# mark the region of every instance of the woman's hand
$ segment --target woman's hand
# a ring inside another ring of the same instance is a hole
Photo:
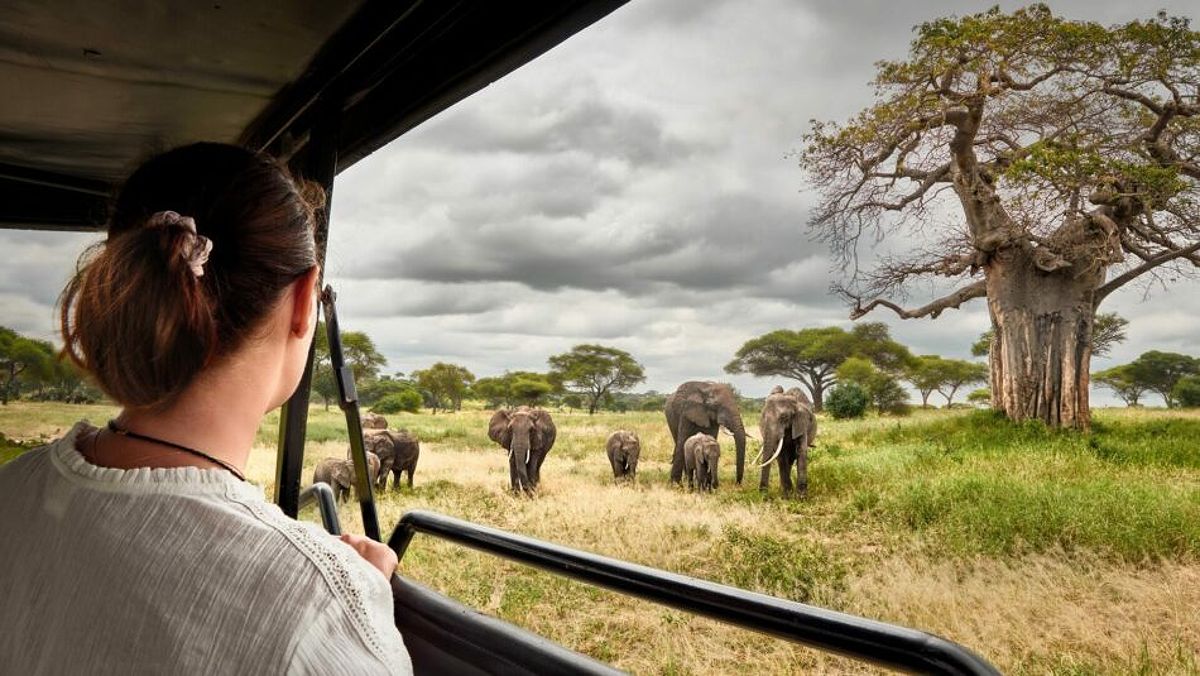
[[[363,536],[352,534],[341,534],[340,540],[354,549],[361,557],[378,570],[388,579],[394,573],[398,563],[397,555],[389,547],[384,544]]]

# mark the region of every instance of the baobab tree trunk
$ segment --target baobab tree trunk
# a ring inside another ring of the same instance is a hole
[[[1095,291],[1101,271],[1079,272],[1075,265],[1050,271],[1038,267],[1029,251],[1016,247],[1007,247],[995,255],[987,268],[987,298],[995,332],[989,357],[993,409],[1003,411],[1012,421],[1039,420],[1050,426],[1087,430],[1090,425],[1089,393],[1090,347],[1095,308]]]

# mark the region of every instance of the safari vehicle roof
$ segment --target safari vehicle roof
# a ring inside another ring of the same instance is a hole
[[[521,65],[615,9],[626,0],[366,0],[209,0],[202,2],[130,0],[119,5],[83,0],[17,0],[3,4],[0,36],[0,227],[60,230],[102,229],[110,189],[143,158],[154,152],[197,140],[238,142],[283,156],[302,154],[313,129],[325,124],[337,156],[335,174],[422,122]]]

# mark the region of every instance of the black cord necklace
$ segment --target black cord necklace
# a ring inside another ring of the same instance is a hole
[[[107,422],[107,428],[115,434],[165,446],[199,457],[222,467],[227,470],[240,480],[245,481],[245,476],[233,465],[225,461],[198,450],[165,440],[137,433],[118,426],[114,419]]]

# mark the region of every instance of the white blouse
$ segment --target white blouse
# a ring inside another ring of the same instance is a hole
[[[343,543],[314,525],[292,520],[263,498],[261,490],[221,470],[190,467],[123,470],[92,465],[75,449],[75,439],[90,427],[81,421],[64,437],[0,467],[0,672],[19,674],[111,673],[204,674],[413,673],[409,657],[394,621],[390,587],[382,575]]]

